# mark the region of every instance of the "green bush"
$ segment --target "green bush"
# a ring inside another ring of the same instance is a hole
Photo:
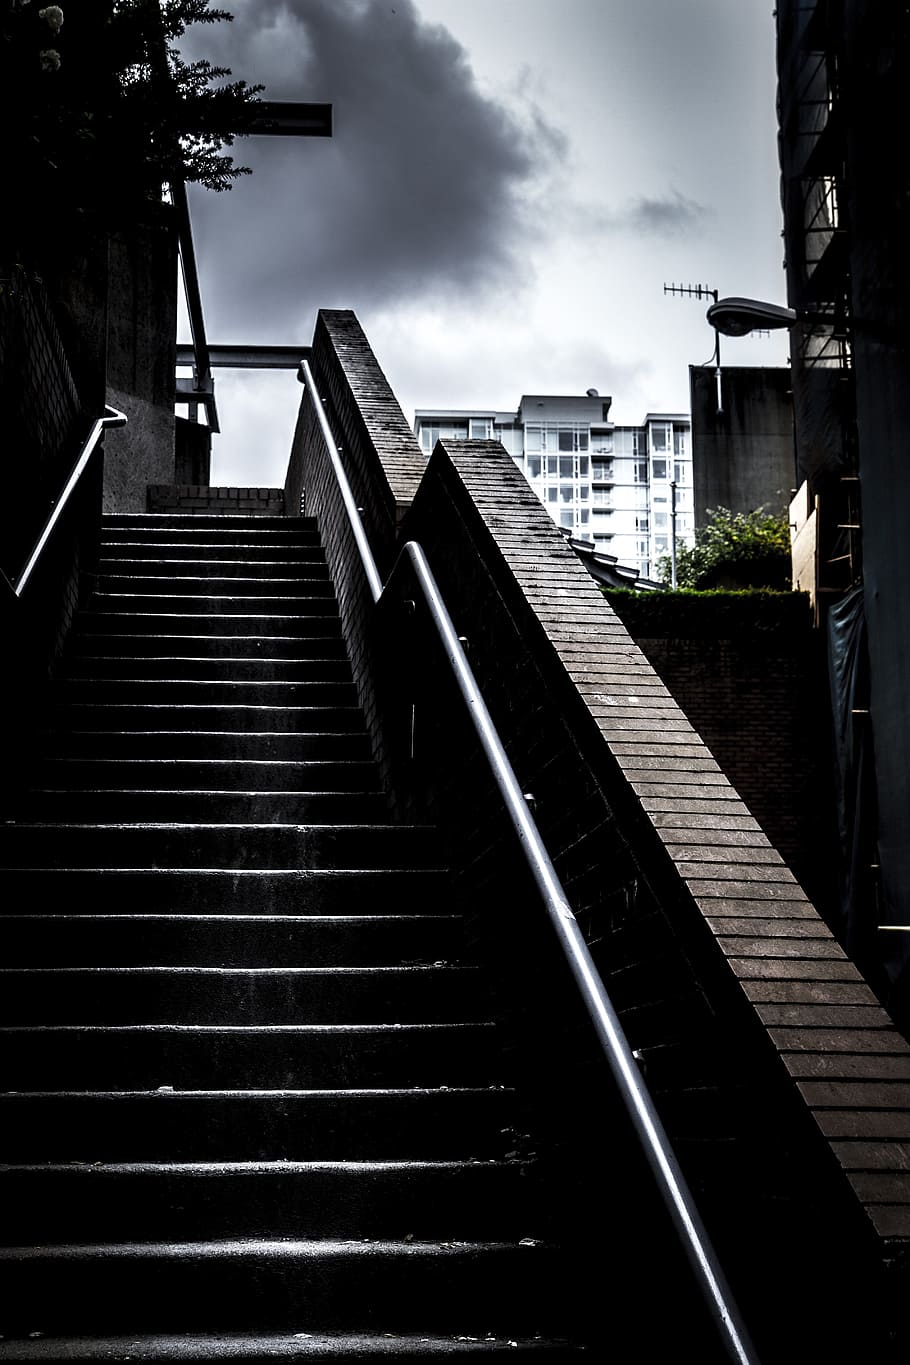
[[[789,526],[786,516],[767,512],[763,507],[747,513],[735,513],[723,507],[708,511],[708,524],[696,530],[694,546],[678,545],[676,569],[677,587],[696,590],[720,588],[750,588],[786,591],[791,587],[791,559]],[[671,562],[666,556],[658,565],[661,582],[671,584]]]

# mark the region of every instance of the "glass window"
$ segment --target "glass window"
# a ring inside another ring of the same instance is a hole
[[[559,473],[562,478],[572,478],[574,474],[574,467],[575,463],[573,457],[571,456],[559,456]]]
[[[581,509],[579,515],[580,524],[584,526],[589,524],[589,513],[588,509]]]
[[[546,490],[546,495],[547,501],[555,503],[558,498],[558,488],[555,486],[548,486]]]
[[[655,539],[655,549],[656,553],[666,553],[668,549],[668,538],[665,536],[657,536]]]
[[[612,433],[602,433],[592,432],[591,437],[591,449],[594,454],[608,454],[612,452],[614,447],[614,439]]]
[[[664,512],[655,512],[654,517],[654,526],[655,530],[666,530],[668,526],[668,514]]]
[[[674,455],[680,456],[686,454],[686,439],[687,433],[686,429],[680,426],[674,426],[673,431],[673,443]]]
[[[570,429],[560,429],[558,433],[558,451],[572,451],[574,448],[574,432]]]
[[[648,515],[638,514],[635,519],[635,528],[638,533],[648,532],[649,528],[649,519]]]
[[[574,526],[574,516],[572,510],[562,510],[560,513],[560,524],[562,527],[572,529]]]
[[[541,475],[541,465],[542,463],[540,455],[529,455],[527,459],[527,473],[529,478],[539,478]]]
[[[653,450],[660,451],[664,451],[668,449],[667,433],[667,426],[654,424],[651,428],[651,445]]]
[[[613,480],[613,460],[598,460],[594,459],[592,463],[592,476],[595,481],[601,481],[608,482]]]
[[[559,485],[560,499],[562,503],[570,503],[574,502],[574,488],[572,484],[563,483]]]
[[[470,426],[470,435],[471,439],[488,439],[490,434],[490,422],[486,419],[471,419]]]
[[[580,483],[578,487],[577,493],[579,501],[586,502],[588,501],[590,492],[590,486],[586,483]]]
[[[593,492],[593,502],[595,506],[609,506],[612,502],[612,489],[594,487]]]
[[[685,483],[686,479],[685,477],[687,467],[684,463],[676,461],[678,462],[674,462],[674,481],[678,484]]]
[[[541,428],[538,426],[529,426],[525,428],[525,450],[535,452],[543,449]]]
[[[667,478],[667,460],[664,458],[654,458],[652,461],[652,474],[654,478],[663,480]]]
[[[577,472],[579,478],[586,479],[589,477],[589,461],[588,457],[584,455],[580,455],[577,460]]]
[[[424,451],[431,453],[434,448],[439,435],[439,425],[424,425],[421,430],[421,441]]]
[[[633,469],[633,477],[635,482],[640,483],[648,483],[648,468],[646,460],[636,460]]]

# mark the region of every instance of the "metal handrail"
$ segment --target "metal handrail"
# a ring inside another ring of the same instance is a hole
[[[106,416],[94,420],[87,438],[63,488],[52,509],[22,571],[10,585],[15,596],[21,597],[65,507],[85,470],[105,429],[125,426],[128,421],[127,415],[107,405],[105,409]]]
[[[379,603],[406,560],[410,562],[510,820],[588,1014],[689,1263],[729,1357],[740,1365],[759,1365],[759,1360],[661,1121],[642,1078],[632,1050],[572,910],[488,710],[422,548],[414,540],[404,543],[384,587],[307,362],[302,360],[298,374],[311,397],[375,603]]]

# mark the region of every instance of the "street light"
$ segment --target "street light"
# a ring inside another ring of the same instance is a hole
[[[795,310],[763,301],[740,297],[728,297],[714,301],[706,312],[706,319],[716,331],[728,336],[741,337],[755,330],[768,330],[789,329],[797,320],[798,316]]]

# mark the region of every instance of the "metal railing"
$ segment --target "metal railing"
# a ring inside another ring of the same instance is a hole
[[[759,1365],[758,1358],[637,1063],[550,858],[481,693],[422,548],[414,540],[404,543],[384,586],[307,361],[302,360],[297,374],[309,394],[356,542],[374,604],[378,604],[406,562],[412,568],[508,816],[621,1097],[716,1330],[730,1360],[742,1365]]]
[[[24,566],[16,578],[7,581],[15,597],[21,598],[35,570],[60,518],[85,471],[105,430],[126,425],[128,420],[127,416],[118,410],[106,405],[105,416],[95,420],[84,444],[59,495],[52,505],[52,509]]]

